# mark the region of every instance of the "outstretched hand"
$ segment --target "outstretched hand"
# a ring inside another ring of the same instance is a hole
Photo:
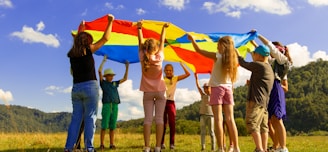
[[[166,28],[169,27],[170,23],[168,22],[167,22],[162,26]]]
[[[107,60],[107,55],[104,55],[103,62],[106,62]]]
[[[187,33],[187,36],[188,40],[193,41],[194,39],[194,38],[191,34]]]
[[[85,21],[83,19],[80,23],[78,32],[83,32],[85,29]]]
[[[143,20],[139,20],[137,23],[137,28],[142,28]]]
[[[125,67],[128,68],[129,66],[129,61],[127,59],[125,62]]]
[[[108,21],[113,21],[114,20],[114,16],[112,14],[108,14]]]

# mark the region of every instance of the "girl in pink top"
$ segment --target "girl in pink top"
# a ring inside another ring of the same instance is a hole
[[[143,39],[142,26],[142,21],[137,22],[138,31],[139,53],[139,58],[140,60],[142,73],[140,85],[140,91],[144,91],[143,100],[144,112],[145,116],[144,121],[144,152],[150,152],[150,138],[154,107],[155,109],[156,135],[156,143],[155,152],[160,152],[161,140],[163,133],[164,124],[163,120],[164,110],[166,102],[165,93],[166,88],[163,77],[162,72],[162,65],[164,58],[164,48],[165,34],[166,28],[170,25],[167,23],[164,24],[161,32],[161,36],[159,42],[152,38],[150,38],[144,41]]]

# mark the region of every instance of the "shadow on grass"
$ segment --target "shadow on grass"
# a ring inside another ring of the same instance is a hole
[[[64,148],[32,148],[30,149],[17,149],[3,150],[0,152],[63,152],[64,150]]]
[[[61,147],[59,148],[39,148],[23,149],[16,149],[4,150],[0,150],[0,152],[63,152],[64,150],[65,149]],[[127,152],[142,151],[143,147],[144,146],[126,145],[128,146],[124,146],[124,148],[116,147],[118,148],[114,150],[110,149],[107,147],[103,150],[96,148],[96,151],[99,152],[115,152],[113,151],[120,152]]]

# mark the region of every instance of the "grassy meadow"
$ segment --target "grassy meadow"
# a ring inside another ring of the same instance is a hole
[[[54,133],[50,134],[40,133],[0,133],[1,136],[0,141],[0,151],[3,152],[62,152],[65,144],[66,137],[66,133]],[[328,136],[294,136],[292,137],[287,137],[287,145],[290,152],[324,152],[328,151]],[[109,151],[114,152],[141,152],[143,147],[143,134],[124,134],[119,132],[119,129],[116,133],[116,150],[109,150],[108,148],[109,144],[105,145],[106,149],[103,151],[105,152]],[[168,152],[172,151],[179,152],[200,152],[200,139],[199,135],[176,135],[176,146],[175,150],[171,150],[167,149],[162,152]],[[239,137],[240,148],[242,152],[252,152],[254,149],[254,145],[251,137],[250,136],[246,137]],[[97,131],[94,142],[96,148],[99,148],[100,144],[100,135]],[[210,139],[207,135],[207,150],[210,151]],[[155,143],[155,137],[153,133],[151,137],[151,143],[153,147]],[[165,144],[169,145],[168,135],[167,133]],[[106,133],[106,139],[105,143],[109,143],[109,137]],[[269,143],[271,146],[271,142],[269,139]],[[97,152],[102,150],[97,149]],[[83,143],[81,147],[84,147]]]

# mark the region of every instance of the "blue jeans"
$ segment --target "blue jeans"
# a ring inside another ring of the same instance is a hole
[[[72,151],[77,141],[79,133],[80,127],[84,127],[84,144],[88,152],[89,151],[93,151],[94,147],[93,145],[94,135],[96,128],[95,124],[97,117],[99,94],[98,89],[99,91],[98,82],[95,80],[92,80],[84,82],[78,83],[73,85],[71,96],[72,100],[73,110],[72,115],[71,122],[68,129],[68,134],[66,142],[65,149]],[[81,126],[82,121],[84,121],[84,126]]]

